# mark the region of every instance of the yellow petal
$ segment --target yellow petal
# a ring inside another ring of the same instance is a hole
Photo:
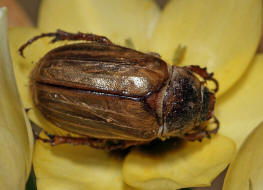
[[[25,50],[25,53],[26,59],[19,55],[18,49],[28,40],[39,33],[38,29],[33,28],[29,27],[27,28],[15,28],[9,29],[9,42],[12,59],[13,59],[15,75],[17,79],[18,87],[20,93],[25,107],[27,108],[31,108],[32,106],[30,93],[29,88],[29,79],[31,70],[33,69],[37,61],[44,55],[44,51],[43,50],[44,44],[41,40],[37,43],[27,47],[29,48]]]
[[[263,135],[263,123],[261,123],[248,137],[240,149],[235,159],[229,168],[225,179],[224,184],[223,190],[261,190],[263,186],[263,143],[262,139]]]
[[[9,30],[9,41],[10,49],[13,61],[14,69],[18,87],[22,100],[24,104],[25,108],[30,108],[28,115],[30,119],[40,127],[53,134],[64,135],[69,133],[55,126],[46,120],[39,111],[35,108],[33,104],[30,90],[29,85],[30,74],[33,69],[38,61],[50,50],[55,47],[61,45],[61,43],[55,44],[50,44],[48,38],[44,38],[39,40],[26,48],[24,52],[26,59],[19,55],[18,49],[22,45],[28,40],[35,36],[40,34],[41,32],[37,29],[30,27],[25,28],[14,28]]]
[[[82,32],[91,32],[100,35],[105,35],[115,43],[125,45],[126,39],[131,39],[135,45],[135,47],[142,50],[146,50],[148,46],[148,42],[150,39],[156,23],[159,17],[160,12],[154,1],[150,0],[110,0],[112,1],[104,0],[43,0],[40,8],[40,12],[38,22],[39,27],[43,30],[48,32],[61,29],[73,32],[81,31]]]
[[[136,149],[129,154],[124,161],[123,174],[125,182],[130,185],[141,189],[154,190],[168,190],[190,187],[205,186],[210,185],[211,181],[227,166],[235,152],[235,146],[231,139],[218,135],[209,140],[207,139],[201,142],[186,142],[177,146],[170,145],[165,144],[157,148],[153,148],[152,152],[140,149]]]
[[[176,50],[179,44],[186,46],[187,50],[181,65],[199,65],[203,67],[207,67],[209,72],[215,72],[215,77],[219,82],[221,94],[231,87],[240,77],[244,73],[256,50],[261,34],[262,0],[201,0],[171,0],[165,9],[156,28],[152,42],[152,46],[155,51],[161,54],[161,56],[171,64]]]
[[[227,136],[233,139],[236,142],[238,149],[244,140],[259,123],[263,121],[263,103],[262,99],[263,89],[263,77],[262,73],[263,69],[263,55],[256,56],[254,61],[249,68],[248,71],[236,85],[227,93],[223,96],[219,98],[216,107],[216,111],[215,115],[217,116],[219,120],[221,125],[220,134]]]
[[[25,117],[25,114],[18,94],[10,56],[8,46],[7,25],[6,23],[7,17],[5,8],[0,8],[0,87],[0,140],[1,153],[0,160],[0,189],[13,190],[24,189],[31,167],[33,144],[33,137],[29,122]]]
[[[132,190],[128,186],[123,183],[121,170],[123,157],[124,155],[116,153],[108,153],[102,150],[93,149],[87,146],[59,145],[52,148],[49,144],[37,141],[35,150],[33,163],[37,179],[37,184],[38,190],[51,190],[61,190],[69,189],[76,190],[84,190],[88,189],[95,190]]]

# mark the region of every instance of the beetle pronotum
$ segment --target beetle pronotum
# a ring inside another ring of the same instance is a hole
[[[108,38],[92,34],[78,33],[74,34],[59,30],[54,33],[45,33],[30,40],[19,49],[22,56],[25,48],[33,42],[43,37],[53,37],[52,42],[67,40],[83,40],[87,42],[67,45],[56,48],[47,53],[37,64],[31,75],[30,84],[34,104],[44,117],[59,127],[67,131],[84,136],[79,138],[49,135],[50,139],[41,139],[52,144],[68,143],[81,144],[87,144],[93,147],[111,150],[120,148],[124,148],[134,145],[147,143],[157,138],[166,139],[172,137],[177,137],[189,140],[200,140],[205,137],[209,137],[211,133],[216,133],[219,127],[219,122],[213,115],[215,100],[215,93],[218,88],[218,84],[213,75],[198,66],[192,66],[180,67],[167,65],[161,58],[152,54],[147,54],[114,44]],[[213,81],[217,87],[213,90],[209,90],[204,83],[208,80]],[[212,118],[217,126],[213,129],[209,130],[206,123]],[[200,81],[197,75],[205,80]]]

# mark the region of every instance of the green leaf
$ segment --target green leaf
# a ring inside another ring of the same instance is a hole
[[[36,178],[33,167],[32,167],[30,175],[28,180],[26,184],[26,190],[37,190],[36,182]]]

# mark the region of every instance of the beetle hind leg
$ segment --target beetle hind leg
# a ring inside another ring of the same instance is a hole
[[[62,30],[58,29],[55,34],[54,38],[51,41],[51,43],[54,43],[58,41],[62,41],[66,40],[71,41],[77,41],[81,40],[86,41],[91,41],[106,44],[112,44],[112,42],[106,37],[93,34],[89,33],[82,33],[80,32],[76,33],[72,33],[66,32]]]
[[[217,92],[219,88],[219,86],[218,82],[214,77],[213,79],[213,74],[215,73],[209,73],[207,72],[207,68],[201,68],[200,66],[194,65],[189,65],[191,66],[187,66],[183,67],[186,68],[200,76],[206,81],[211,81],[215,84],[215,88],[212,90],[215,92]]]
[[[219,123],[218,119],[214,116],[213,117],[213,122],[211,123],[215,124],[215,127],[212,129],[208,129],[208,125],[207,125],[204,127],[198,126],[196,127],[191,131],[185,134],[184,134],[182,138],[186,140],[193,141],[197,140],[200,141],[204,138],[211,138],[212,133],[213,134],[216,134],[218,132],[220,124]]]
[[[50,143],[51,146],[54,146],[62,144],[82,145],[88,145],[93,148],[108,150],[109,151],[119,149],[125,149],[131,146],[142,144],[146,143],[143,141],[132,141],[120,140],[106,139],[102,139],[87,137],[76,137],[64,136],[52,135],[46,132],[44,132],[45,134],[48,138],[43,138],[38,135],[35,134],[35,138],[45,143]]]
[[[52,33],[44,33],[40,35],[36,36],[29,40],[18,49],[20,50],[18,50],[21,56],[24,57],[24,49],[29,45],[41,38],[48,37],[53,37],[53,40],[52,38],[51,43],[54,43],[58,41],[62,41],[66,40],[71,41],[91,41],[106,44],[112,44],[112,42],[107,38],[106,37],[88,33],[80,33],[82,32],[74,33],[69,33],[59,29],[56,32]]]

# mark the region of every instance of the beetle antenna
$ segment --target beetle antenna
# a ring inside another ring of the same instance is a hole
[[[24,50],[27,46],[31,44],[35,41],[41,38],[46,37],[52,37],[56,36],[56,33],[43,33],[43,34],[36,36],[29,40],[18,49],[20,50],[18,50],[21,56],[25,58],[24,54]]]

